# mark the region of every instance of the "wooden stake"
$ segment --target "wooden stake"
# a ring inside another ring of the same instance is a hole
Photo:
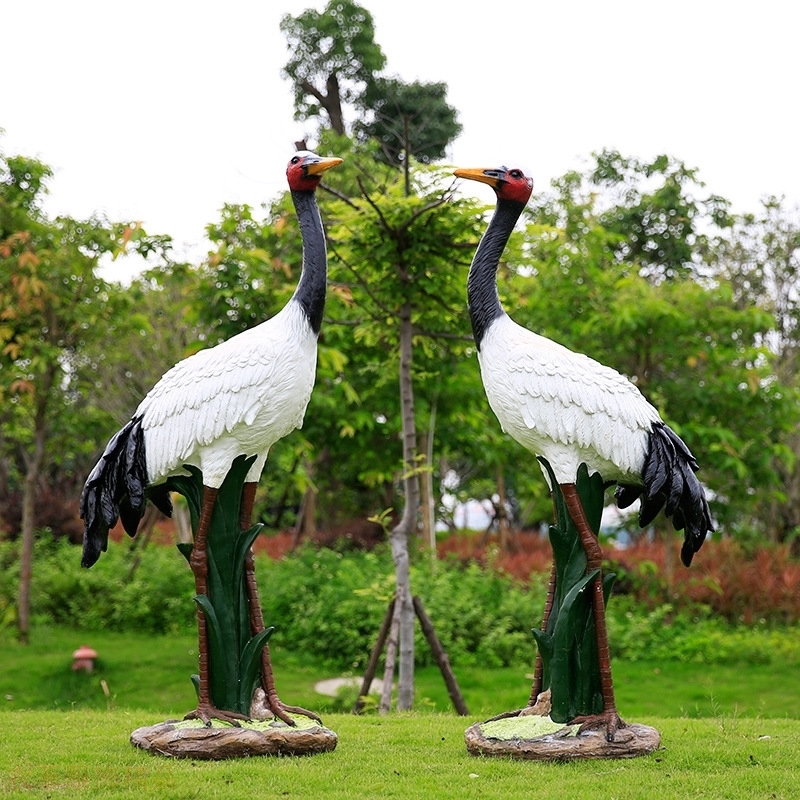
[[[387,611],[380,629],[377,640],[372,650],[364,676],[361,688],[353,710],[353,714],[359,714],[363,708],[364,702],[364,698],[368,695],[371,684],[375,676],[379,659],[387,638],[393,617],[395,602],[393,597],[388,606]]]
[[[414,608],[424,634],[442,674],[452,702],[458,714],[467,717],[469,713],[452,669],[447,655],[437,637],[432,623],[426,613],[419,597],[414,595],[413,600]]]

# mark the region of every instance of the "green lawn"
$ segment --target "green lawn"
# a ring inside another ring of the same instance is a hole
[[[462,733],[473,720],[440,714],[406,714],[387,717],[332,715],[325,721],[340,737],[333,753],[302,758],[259,758],[222,762],[166,759],[139,751],[128,743],[131,730],[154,722],[151,712],[122,711],[10,712],[0,715],[4,729],[0,749],[0,798],[137,798],[181,799],[198,798],[351,798],[454,799],[587,797],[633,799],[656,796],[661,800],[693,798],[795,798],[800,796],[800,773],[797,754],[800,747],[800,725],[797,721],[752,719],[646,719],[662,732],[663,748],[650,756],[629,760],[553,764],[470,757],[466,752]]]
[[[181,715],[192,708],[196,697],[188,676],[197,669],[195,635],[154,636],[100,632],[89,634],[58,627],[34,629],[31,645],[25,647],[6,640],[0,648],[0,705],[5,710],[137,709],[155,711],[168,716]],[[618,705],[624,718],[639,720],[644,718],[709,717],[788,718],[800,720],[800,688],[795,664],[702,665],[679,662],[656,663],[616,661],[613,666]],[[470,712],[483,718],[525,704],[530,687],[530,668],[485,669],[455,666],[456,676]],[[325,713],[347,709],[314,692],[315,682],[337,676],[337,672],[319,665],[303,663],[302,656],[273,647],[273,657],[279,694],[288,702]],[[449,712],[451,707],[442,677],[434,666],[416,671],[416,705],[418,710]],[[100,653],[94,674],[74,673],[70,668],[72,652],[84,642]]]
[[[303,664],[300,655],[273,649],[279,693],[288,701],[321,711],[325,724],[340,736],[335,752],[306,758],[262,758],[223,762],[166,759],[139,751],[128,743],[133,729],[179,716],[192,708],[195,700],[188,676],[196,667],[196,637],[184,634],[158,637],[100,632],[91,635],[62,628],[40,628],[27,648],[6,640],[0,650],[0,798],[237,798],[251,796],[261,798],[551,798],[556,797],[657,798],[795,798],[800,796],[800,697],[794,665],[716,666],[616,662],[613,670],[622,717],[654,726],[662,733],[662,749],[650,756],[631,760],[552,764],[470,757],[462,737],[469,724],[525,703],[530,683],[525,668],[490,670],[455,667],[471,715],[463,718],[451,713],[443,681],[435,667],[417,671],[417,710],[410,714],[356,716],[332,712],[332,701],[314,693],[314,682],[336,674],[319,666]],[[100,652],[98,668],[91,676],[70,671],[71,652],[85,641]]]

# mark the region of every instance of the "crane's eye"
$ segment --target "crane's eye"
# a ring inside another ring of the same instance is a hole
[[[517,169],[512,169],[509,173],[510,176],[514,179],[519,179],[523,177],[521,170]]]
[[[295,164],[299,163],[300,159],[299,156],[293,156],[291,160],[290,164]]]

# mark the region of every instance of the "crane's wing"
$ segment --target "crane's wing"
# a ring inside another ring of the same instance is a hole
[[[302,422],[315,370],[314,352],[305,353],[297,337],[288,337],[279,325],[270,325],[277,317],[212,348],[201,351],[177,364],[165,374],[142,402],[135,414],[143,416],[143,425],[147,434],[147,457],[151,480],[157,480],[182,465],[190,455],[200,447],[206,447],[246,425],[252,425],[260,413],[264,419],[264,435],[270,437],[269,422],[274,424],[275,437],[264,445],[268,446]]]
[[[580,449],[582,456],[595,452],[604,462],[617,465],[623,472],[640,468],[646,443],[643,437],[660,418],[656,410],[630,381],[614,370],[523,328],[507,318],[492,325],[482,346],[484,352],[489,344],[493,350],[480,359],[487,393],[494,409],[504,427],[530,432],[530,439],[525,444],[546,457],[545,445],[552,444],[557,449]]]

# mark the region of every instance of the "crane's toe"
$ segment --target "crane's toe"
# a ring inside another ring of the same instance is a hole
[[[184,719],[187,720],[197,719],[202,721],[206,727],[211,727],[212,720],[218,720],[230,724],[234,727],[241,727],[240,721],[249,721],[249,717],[240,713],[219,709],[210,704],[199,704],[195,710],[185,715]]]
[[[269,703],[269,707],[271,708],[273,715],[277,717],[291,727],[295,727],[296,723],[290,715],[293,714],[307,717],[322,725],[322,719],[315,713],[299,707],[285,704],[275,697]]]
[[[623,721],[615,709],[608,709],[596,715],[579,716],[573,719],[570,724],[580,724],[579,734],[589,730],[595,730],[605,728],[607,741],[613,742],[617,731],[627,727],[627,723]]]
[[[280,720],[290,727],[296,727],[296,723],[291,714],[308,717],[321,725],[323,720],[315,713],[299,707],[285,704],[278,697],[273,688],[268,691],[260,687],[255,690],[250,712],[252,718],[264,720],[274,717]]]

